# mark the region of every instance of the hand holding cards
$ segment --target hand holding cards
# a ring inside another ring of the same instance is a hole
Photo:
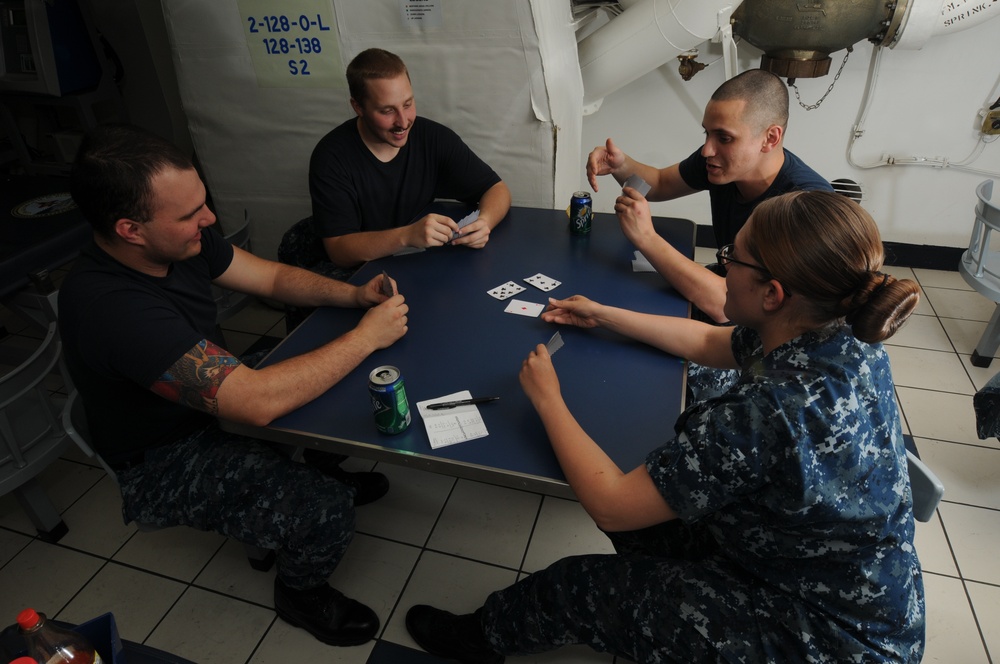
[[[478,219],[479,215],[479,210],[477,209],[465,217],[458,221],[458,231],[452,233],[451,240],[455,240],[462,235],[462,230],[467,226]]]
[[[380,285],[380,289],[381,293],[387,297],[391,297],[395,294],[395,290],[392,283],[390,278],[386,271],[382,271],[382,280]]]

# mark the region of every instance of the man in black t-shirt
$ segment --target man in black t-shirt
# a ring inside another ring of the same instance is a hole
[[[593,190],[598,191],[597,176],[611,174],[621,185],[634,173],[652,186],[645,198],[633,188],[626,188],[616,201],[615,207],[623,232],[667,281],[711,320],[724,323],[725,279],[682,255],[653,230],[648,202],[671,200],[706,189],[710,192],[713,227],[718,248],[731,244],[757,204],[766,199],[794,190],[833,190],[829,183],[782,145],[788,118],[788,92],[781,80],[772,73],[757,69],[744,72],[724,83],[714,92],[705,109],[702,125],[705,131],[705,145],[682,162],[665,168],[656,168],[636,161],[620,150],[609,137],[605,146],[597,146],[588,156],[587,173]]]
[[[313,226],[330,260],[340,268],[347,268],[409,248],[423,248],[453,244],[482,249],[488,241],[490,232],[505,216],[510,206],[510,192],[499,176],[449,128],[416,114],[416,107],[408,70],[399,56],[374,47],[359,53],[346,68],[354,117],[334,129],[317,144],[310,161],[309,182],[313,211]],[[459,231],[456,221],[444,215],[430,214],[414,220],[434,199],[455,199],[479,208],[479,219]]]
[[[380,621],[368,607],[339,593],[327,583],[354,534],[354,506],[377,498],[389,487],[379,473],[348,473],[318,457],[314,463],[297,463],[261,441],[221,431],[216,418],[262,426],[321,395],[376,350],[390,345],[406,333],[407,307],[401,294],[388,297],[380,292],[381,277],[359,287],[257,257],[229,244],[211,227],[217,219],[206,204],[206,190],[191,161],[172,144],[128,125],[105,125],[86,135],[72,169],[72,196],[93,227],[93,239],[63,283],[59,298],[59,321],[67,367],[84,406],[95,449],[117,474],[125,520],[161,526],[185,525],[215,532],[276,552],[275,607],[280,617],[332,645],[356,645],[372,639]],[[216,323],[212,285],[306,306],[369,307],[354,330],[308,353],[255,371],[227,351]]]

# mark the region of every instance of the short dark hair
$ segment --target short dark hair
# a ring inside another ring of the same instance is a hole
[[[383,79],[392,78],[404,73],[409,80],[408,71],[405,64],[398,55],[379,48],[370,48],[356,55],[349,64],[346,70],[346,74],[351,97],[362,106],[367,96],[367,81],[373,79]]]
[[[761,133],[771,125],[777,125],[786,129],[789,113],[789,97],[787,88],[778,76],[763,69],[752,69],[744,72],[723,83],[712,95],[711,101],[744,100],[746,103],[742,119],[757,133]]]
[[[114,238],[114,225],[117,220],[125,218],[144,223],[152,219],[154,200],[152,178],[167,168],[186,170],[194,168],[193,161],[169,141],[136,126],[124,124],[109,124],[96,127],[85,136],[76,155],[71,173],[71,193],[74,200],[99,236],[109,239]]]

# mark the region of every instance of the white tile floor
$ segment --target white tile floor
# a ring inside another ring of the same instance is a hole
[[[118,492],[108,477],[80,454],[72,451],[42,474],[43,483],[70,530],[56,546],[39,541],[12,496],[0,497],[0,624],[8,624],[28,604],[66,621],[79,622],[112,611],[123,636],[199,662],[229,664],[325,660],[345,664],[365,663],[375,644],[343,649],[327,647],[276,618],[271,608],[272,573],[251,571],[239,546],[219,536],[179,527],[146,534],[121,524]],[[969,289],[956,272],[893,268],[893,274],[917,279],[926,293],[917,314],[889,346],[905,428],[914,436],[921,456],[946,484],[946,495],[935,519],[917,527],[917,546],[925,572],[928,623],[925,661],[970,664],[1000,661],[1000,506],[1000,442],[976,438],[971,395],[1000,368],[982,369],[971,366],[969,357],[995,305]],[[393,485],[385,499],[358,509],[357,536],[331,583],[375,608],[383,623],[380,640],[413,646],[402,624],[407,607],[425,601],[457,611],[474,610],[488,592],[567,554],[612,550],[577,503],[379,463]],[[261,334],[283,335],[281,313],[256,304],[226,324],[231,350],[241,352]],[[511,662],[614,662],[611,658],[578,647],[532,658],[510,658]],[[10,334],[0,345],[23,347],[39,336],[5,310],[0,315]],[[348,466],[358,469],[373,465],[352,459]]]

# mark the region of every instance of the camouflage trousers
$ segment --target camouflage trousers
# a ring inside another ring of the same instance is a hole
[[[633,533],[609,534],[619,553],[611,555],[588,555],[565,558],[488,597],[482,616],[483,631],[496,650],[512,656],[543,652],[565,645],[585,644],[597,651],[614,654],[640,663],[675,662],[758,661],[763,648],[757,635],[761,627],[749,595],[739,591],[744,580],[735,577],[730,566],[717,562],[715,541],[706,531],[674,521]],[[727,644],[728,654],[743,652],[725,660],[717,644]]]
[[[143,463],[118,473],[125,520],[162,527],[185,525],[201,530],[217,532],[235,540],[275,551],[278,575],[290,588],[303,589],[325,584],[347,549],[356,528],[352,489],[309,466],[294,461],[261,441],[224,432],[214,423],[177,442],[147,451]]]

